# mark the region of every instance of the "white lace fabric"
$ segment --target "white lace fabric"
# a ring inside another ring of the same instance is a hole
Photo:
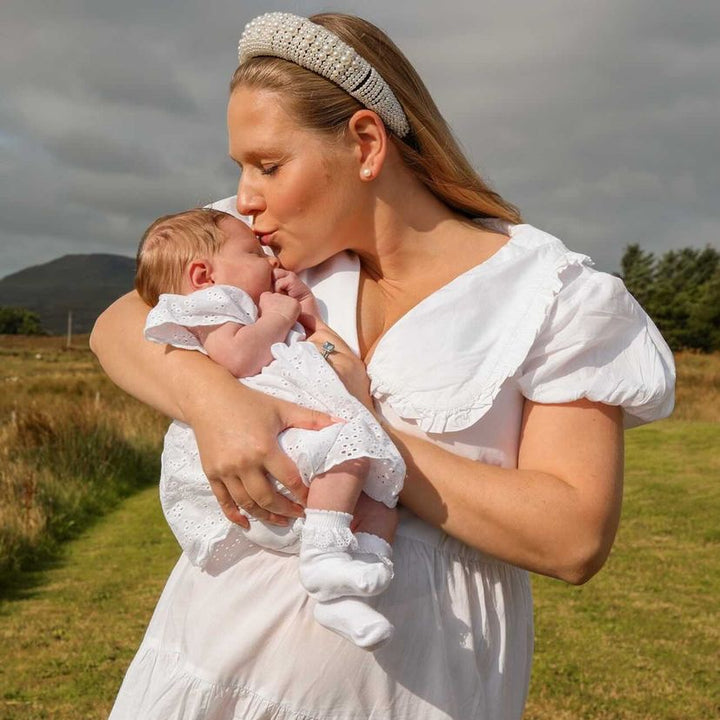
[[[308,486],[314,478],[354,458],[370,459],[364,490],[369,496],[391,507],[396,505],[405,474],[405,464],[397,450],[370,412],[355,398],[349,394],[338,377],[313,344],[302,340],[302,329],[298,326],[289,335],[288,344],[276,343],[271,349],[274,360],[254,377],[240,379],[243,384],[277,398],[334,415],[345,421],[318,431],[290,428],[279,435],[279,444],[297,465],[304,483]],[[195,438],[191,427],[174,421],[166,435],[162,459],[160,498],[167,521],[184,551],[195,564],[220,570],[252,549],[254,530],[246,531],[227,520],[221,511],[203,471]],[[145,335],[147,339],[185,349],[205,351],[190,328],[233,322],[244,325],[257,320],[257,310],[251,298],[239,288],[218,285],[187,295],[163,295],[146,320]],[[289,552],[297,551],[296,534],[291,529],[276,529],[273,549]],[[274,480],[276,489],[288,492]]]

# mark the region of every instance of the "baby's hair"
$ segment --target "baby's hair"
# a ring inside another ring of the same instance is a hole
[[[226,213],[208,208],[195,208],[179,213],[160,217],[151,224],[143,235],[138,248],[136,263],[135,288],[145,302],[152,306],[158,303],[160,293],[181,293],[183,274],[191,260],[203,255],[215,255],[224,245],[226,238],[219,228],[219,222],[224,218],[231,217]]]

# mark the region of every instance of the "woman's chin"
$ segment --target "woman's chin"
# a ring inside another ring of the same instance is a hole
[[[282,268],[295,273],[299,273],[313,266],[308,261],[302,262],[302,260],[285,254],[280,251],[276,256]]]

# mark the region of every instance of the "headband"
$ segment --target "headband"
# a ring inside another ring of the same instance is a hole
[[[399,137],[407,135],[410,129],[406,115],[391,88],[371,64],[333,33],[305,18],[290,13],[272,12],[261,15],[247,24],[238,45],[238,55],[240,64],[253,57],[262,56],[273,56],[287,60],[326,78],[342,88],[367,108],[376,112],[388,127]]]

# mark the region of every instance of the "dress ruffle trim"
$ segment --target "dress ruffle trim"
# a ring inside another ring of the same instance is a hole
[[[155,648],[147,647],[143,653],[136,656],[131,665],[110,716],[109,720],[211,720],[265,720],[271,717],[275,720],[326,720],[319,715],[294,709],[282,703],[267,699],[245,687],[234,683],[223,684],[210,682],[200,677],[184,664],[182,656],[175,653],[159,653]]]
[[[418,394],[404,382],[402,374],[387,375],[380,371],[372,377],[372,392],[374,396],[383,398],[402,419],[414,421],[422,431],[429,433],[459,432],[478,422],[490,409],[504,382],[518,371],[550,313],[555,299],[563,286],[562,274],[570,268],[594,264],[588,256],[567,250],[556,240],[562,249],[562,255],[555,250],[553,264],[541,263],[536,274],[537,284],[525,293],[523,310],[512,318],[512,330],[505,326],[496,341],[502,343],[502,351],[496,354],[497,360],[490,368],[481,362],[474,369],[473,375],[453,383],[453,388],[462,386],[463,390],[452,407],[442,407],[442,392],[438,392],[430,406],[417,402]],[[517,299],[512,305],[516,307]]]

